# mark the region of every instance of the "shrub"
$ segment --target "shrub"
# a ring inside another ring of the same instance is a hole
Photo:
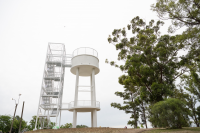
[[[152,124],[152,126],[157,127],[162,127],[167,128],[165,127],[172,128],[182,128],[183,126],[186,127],[190,126],[189,118],[188,117],[189,111],[186,107],[186,104],[178,99],[170,98],[163,101],[161,101],[157,103],[150,107],[150,110],[151,114],[149,118],[149,120]]]

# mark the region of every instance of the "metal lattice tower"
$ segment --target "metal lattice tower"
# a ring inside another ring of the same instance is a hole
[[[49,128],[47,127],[43,127],[44,125],[44,121],[46,118],[48,122],[49,121],[51,116],[52,117],[56,117],[56,124],[57,126],[58,116],[60,114],[61,115],[62,102],[63,90],[64,81],[65,67],[71,67],[70,63],[68,59],[72,60],[71,59],[71,57],[66,55],[65,49],[65,45],[64,44],[54,43],[49,43],[47,50],[46,58],[42,82],[40,95],[38,108],[37,117],[43,118],[40,126],[43,128]],[[36,118],[35,130],[37,123],[37,119]]]

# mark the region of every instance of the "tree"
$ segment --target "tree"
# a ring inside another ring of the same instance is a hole
[[[157,12],[158,16],[162,19],[171,19],[172,21],[172,26],[169,27],[169,31],[172,32],[176,31],[176,28],[180,28],[184,26],[187,26],[186,30],[182,33],[181,37],[183,38],[185,46],[186,44],[188,48],[188,52],[186,55],[188,61],[189,59],[189,62],[185,65],[190,69],[189,73],[182,76],[181,76],[184,88],[190,92],[192,96],[187,97],[187,105],[190,110],[190,115],[194,121],[198,128],[200,124],[198,112],[199,107],[195,107],[197,100],[200,101],[200,67],[199,63],[200,59],[200,27],[199,29],[200,23],[200,0],[158,0],[156,4],[152,5],[152,10]]]
[[[157,12],[158,16],[162,19],[170,19],[172,20],[172,24],[176,27],[191,26],[198,26],[200,23],[200,15],[199,17],[200,9],[200,0],[157,0],[157,3],[152,5],[152,10]]]
[[[169,27],[169,31],[171,32],[175,32],[177,27],[179,28],[185,26],[187,27],[185,31],[185,32],[182,33],[182,37],[185,41],[185,44],[189,46],[188,51],[189,49],[188,55],[186,56],[191,57],[190,60],[200,61],[200,44],[199,46],[200,38],[200,27],[199,29],[200,23],[200,0],[157,0],[157,3],[152,5],[152,10],[156,12],[161,19],[171,19],[172,21],[172,26]]]
[[[127,124],[133,126],[135,127],[133,128],[137,128],[138,123],[139,119],[139,109],[137,104],[130,101],[124,101],[124,104],[126,104],[125,106],[121,106],[121,104],[117,103],[111,103],[111,107],[118,108],[120,110],[124,110],[126,114],[127,113],[131,113],[131,117],[129,117],[133,120],[129,120]],[[119,91],[118,93],[120,93]]]
[[[188,107],[190,112],[189,115],[193,120],[197,127],[199,127],[200,125],[200,121],[198,119],[197,112],[197,108],[195,107],[197,100],[194,96],[192,97],[193,96],[189,96],[187,100],[188,100],[186,104]]]
[[[197,127],[199,127],[200,126],[200,122],[198,118],[198,110],[196,109],[199,109],[195,107],[197,101],[200,101],[200,78],[199,74],[200,70],[199,64],[198,64],[194,67],[190,67],[193,65],[187,66],[190,68],[190,72],[186,75],[181,76],[182,81],[181,85],[184,86],[185,89],[190,92],[192,96],[187,97],[186,100],[187,98],[187,103],[188,107],[190,110],[190,115]]]
[[[129,120],[127,124],[133,126],[135,127],[133,128],[137,128],[137,127],[139,120],[139,114],[140,110],[139,105],[140,104],[136,99],[138,96],[138,90],[137,86],[134,86],[133,82],[130,82],[131,78],[130,76],[122,75],[123,76],[119,77],[119,83],[122,85],[124,85],[124,92],[115,92],[115,96],[116,95],[122,98],[123,98],[125,106],[120,105],[122,104],[116,103],[111,103],[111,107],[118,108],[120,110],[124,110],[126,114],[130,113],[131,115],[131,117],[129,117],[133,120]]]
[[[52,129],[55,125],[55,122],[51,122],[51,121],[44,117],[38,117],[36,128],[39,129],[40,127],[43,128],[48,128]],[[35,124],[37,116],[32,116],[32,118],[29,123],[30,123],[28,127],[29,130],[33,130],[35,128]]]
[[[109,62],[106,58],[106,63],[110,63],[110,65],[119,68],[124,73],[119,79],[119,83],[123,85],[127,89],[120,93],[116,92],[115,94],[125,99],[127,94],[126,93],[130,91],[134,88],[137,93],[135,97],[140,104],[133,106],[139,108],[143,102],[147,105],[152,105],[169,97],[172,97],[175,89],[176,89],[175,82],[181,75],[188,71],[188,67],[185,65],[189,63],[189,58],[186,56],[182,56],[178,54],[181,50],[186,50],[185,39],[180,35],[171,36],[167,35],[160,35],[159,29],[164,23],[161,21],[157,21],[151,20],[148,25],[141,19],[137,16],[131,20],[131,24],[127,24],[127,29],[132,31],[132,36],[128,35],[126,28],[120,29],[115,29],[112,33],[108,38],[108,42],[113,44],[119,52],[118,56],[118,60],[121,60],[125,62],[125,64],[119,66],[116,62],[112,61]],[[127,105],[123,106],[116,104],[110,105],[121,110],[126,110],[126,108],[131,108],[134,113],[135,109],[131,106],[131,102],[123,102]],[[151,111],[149,110],[148,114],[151,115]],[[133,100],[132,103],[136,103]],[[139,110],[141,111],[141,107]],[[142,111],[145,112],[145,110]]]
[[[9,132],[11,127],[12,117],[7,115],[1,115],[0,118],[0,128],[2,131],[3,132]],[[14,120],[12,132],[18,133],[19,130],[19,126],[21,118],[17,115]],[[25,128],[27,126],[27,122],[22,119],[21,129]]]
[[[187,71],[188,71],[187,67],[183,66],[187,63],[186,57],[180,56],[177,53],[185,48],[182,42],[182,38],[178,35],[174,36],[165,35],[159,36],[159,30],[163,23],[162,21],[157,21],[155,25],[152,19],[147,26],[144,21],[138,17],[135,17],[128,26],[128,30],[132,30],[133,36],[128,39],[126,31],[124,27],[123,30],[119,29],[115,29],[112,33],[113,37],[109,36],[108,42],[114,44],[118,51],[119,49],[118,60],[125,60],[125,65],[118,66],[114,61],[111,61],[110,64],[116,67],[118,67],[129,76],[132,78],[132,82],[136,83],[140,90],[140,98],[146,102],[155,103],[161,101],[168,96],[172,95],[172,93],[175,88],[175,83],[174,85],[175,80]],[[106,62],[109,63],[107,59]]]
[[[195,107],[197,100],[194,96],[192,96],[184,91],[182,88],[184,87],[181,87],[185,85],[182,83],[179,84],[180,89],[177,89],[174,91],[174,95],[171,97],[178,99],[182,101],[186,104],[186,106],[188,109],[188,116],[190,116],[191,120],[192,118],[197,127],[199,127],[200,124],[198,118],[197,112],[198,112],[196,107]]]
[[[164,128],[168,127],[173,128],[177,128],[188,127],[190,124],[188,116],[188,109],[186,108],[186,104],[180,100],[172,98],[170,98],[163,101],[161,101],[153,105],[152,104],[151,110],[151,114],[152,114],[149,119],[149,120],[155,128],[156,127],[164,127]]]
[[[199,123],[200,121],[200,106],[198,106],[197,109],[196,113],[198,117]]]
[[[60,129],[61,128],[72,128],[72,123],[66,123],[65,125],[61,125]]]
[[[29,123],[30,123],[29,128],[28,126],[29,130],[33,130],[35,127],[36,120],[37,116],[32,116],[32,118]],[[39,129],[40,122],[38,117],[38,120],[36,128]]]
[[[191,57],[190,60],[195,60],[199,62],[200,60],[200,47],[199,43],[200,35],[200,27],[199,29],[200,23],[200,0],[157,0],[157,3],[152,5],[152,10],[156,12],[161,19],[171,19],[172,21],[172,26],[169,27],[169,31],[171,32],[175,32],[177,27],[179,28],[185,26],[187,27],[185,31],[185,32],[182,33],[182,38],[185,39],[185,44],[191,47],[188,48],[189,52],[188,53],[188,57]]]
[[[11,116],[5,115],[0,115],[0,130],[2,130],[2,132],[9,132],[10,131],[11,123]]]
[[[13,129],[12,132],[18,133],[19,129],[20,122],[21,118],[17,115],[15,118],[13,125]],[[25,129],[23,128],[27,127],[27,122],[22,119],[21,128],[21,129]]]
[[[182,83],[183,81],[185,86],[184,88],[189,91],[189,92],[195,96],[196,96],[196,97],[200,102],[200,75],[199,77],[200,71],[200,65],[199,63],[198,67],[194,68],[196,67],[190,68],[190,73],[187,75],[183,75],[182,78]]]

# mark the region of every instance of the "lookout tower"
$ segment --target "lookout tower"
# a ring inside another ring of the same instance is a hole
[[[100,109],[100,104],[96,99],[95,80],[95,75],[99,73],[99,62],[98,55],[97,51],[91,48],[79,48],[75,50],[74,50],[71,61],[71,73],[75,75],[76,75],[75,92],[75,94],[74,101],[69,105],[74,106],[70,108],[69,111],[73,111],[73,128],[75,128],[77,123],[77,112],[91,112],[91,127],[97,127],[97,111],[101,110]],[[79,101],[78,98],[78,92],[81,91],[85,91],[83,90],[79,90],[79,87],[87,87],[91,88],[88,90],[84,90],[90,92],[91,96],[91,100],[90,101],[86,100]],[[86,86],[83,86],[79,85],[79,76],[85,76],[90,77],[90,85]]]

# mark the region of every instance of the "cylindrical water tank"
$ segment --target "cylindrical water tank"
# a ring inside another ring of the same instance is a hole
[[[94,70],[95,68],[95,75],[99,73],[100,69],[99,68],[99,62],[98,55],[97,51],[91,48],[85,47],[81,48],[79,48],[75,50],[74,51],[72,56],[73,56],[71,60],[72,65],[71,68],[71,72],[76,75],[76,70],[78,67],[79,71],[79,76],[91,76],[93,68]]]

